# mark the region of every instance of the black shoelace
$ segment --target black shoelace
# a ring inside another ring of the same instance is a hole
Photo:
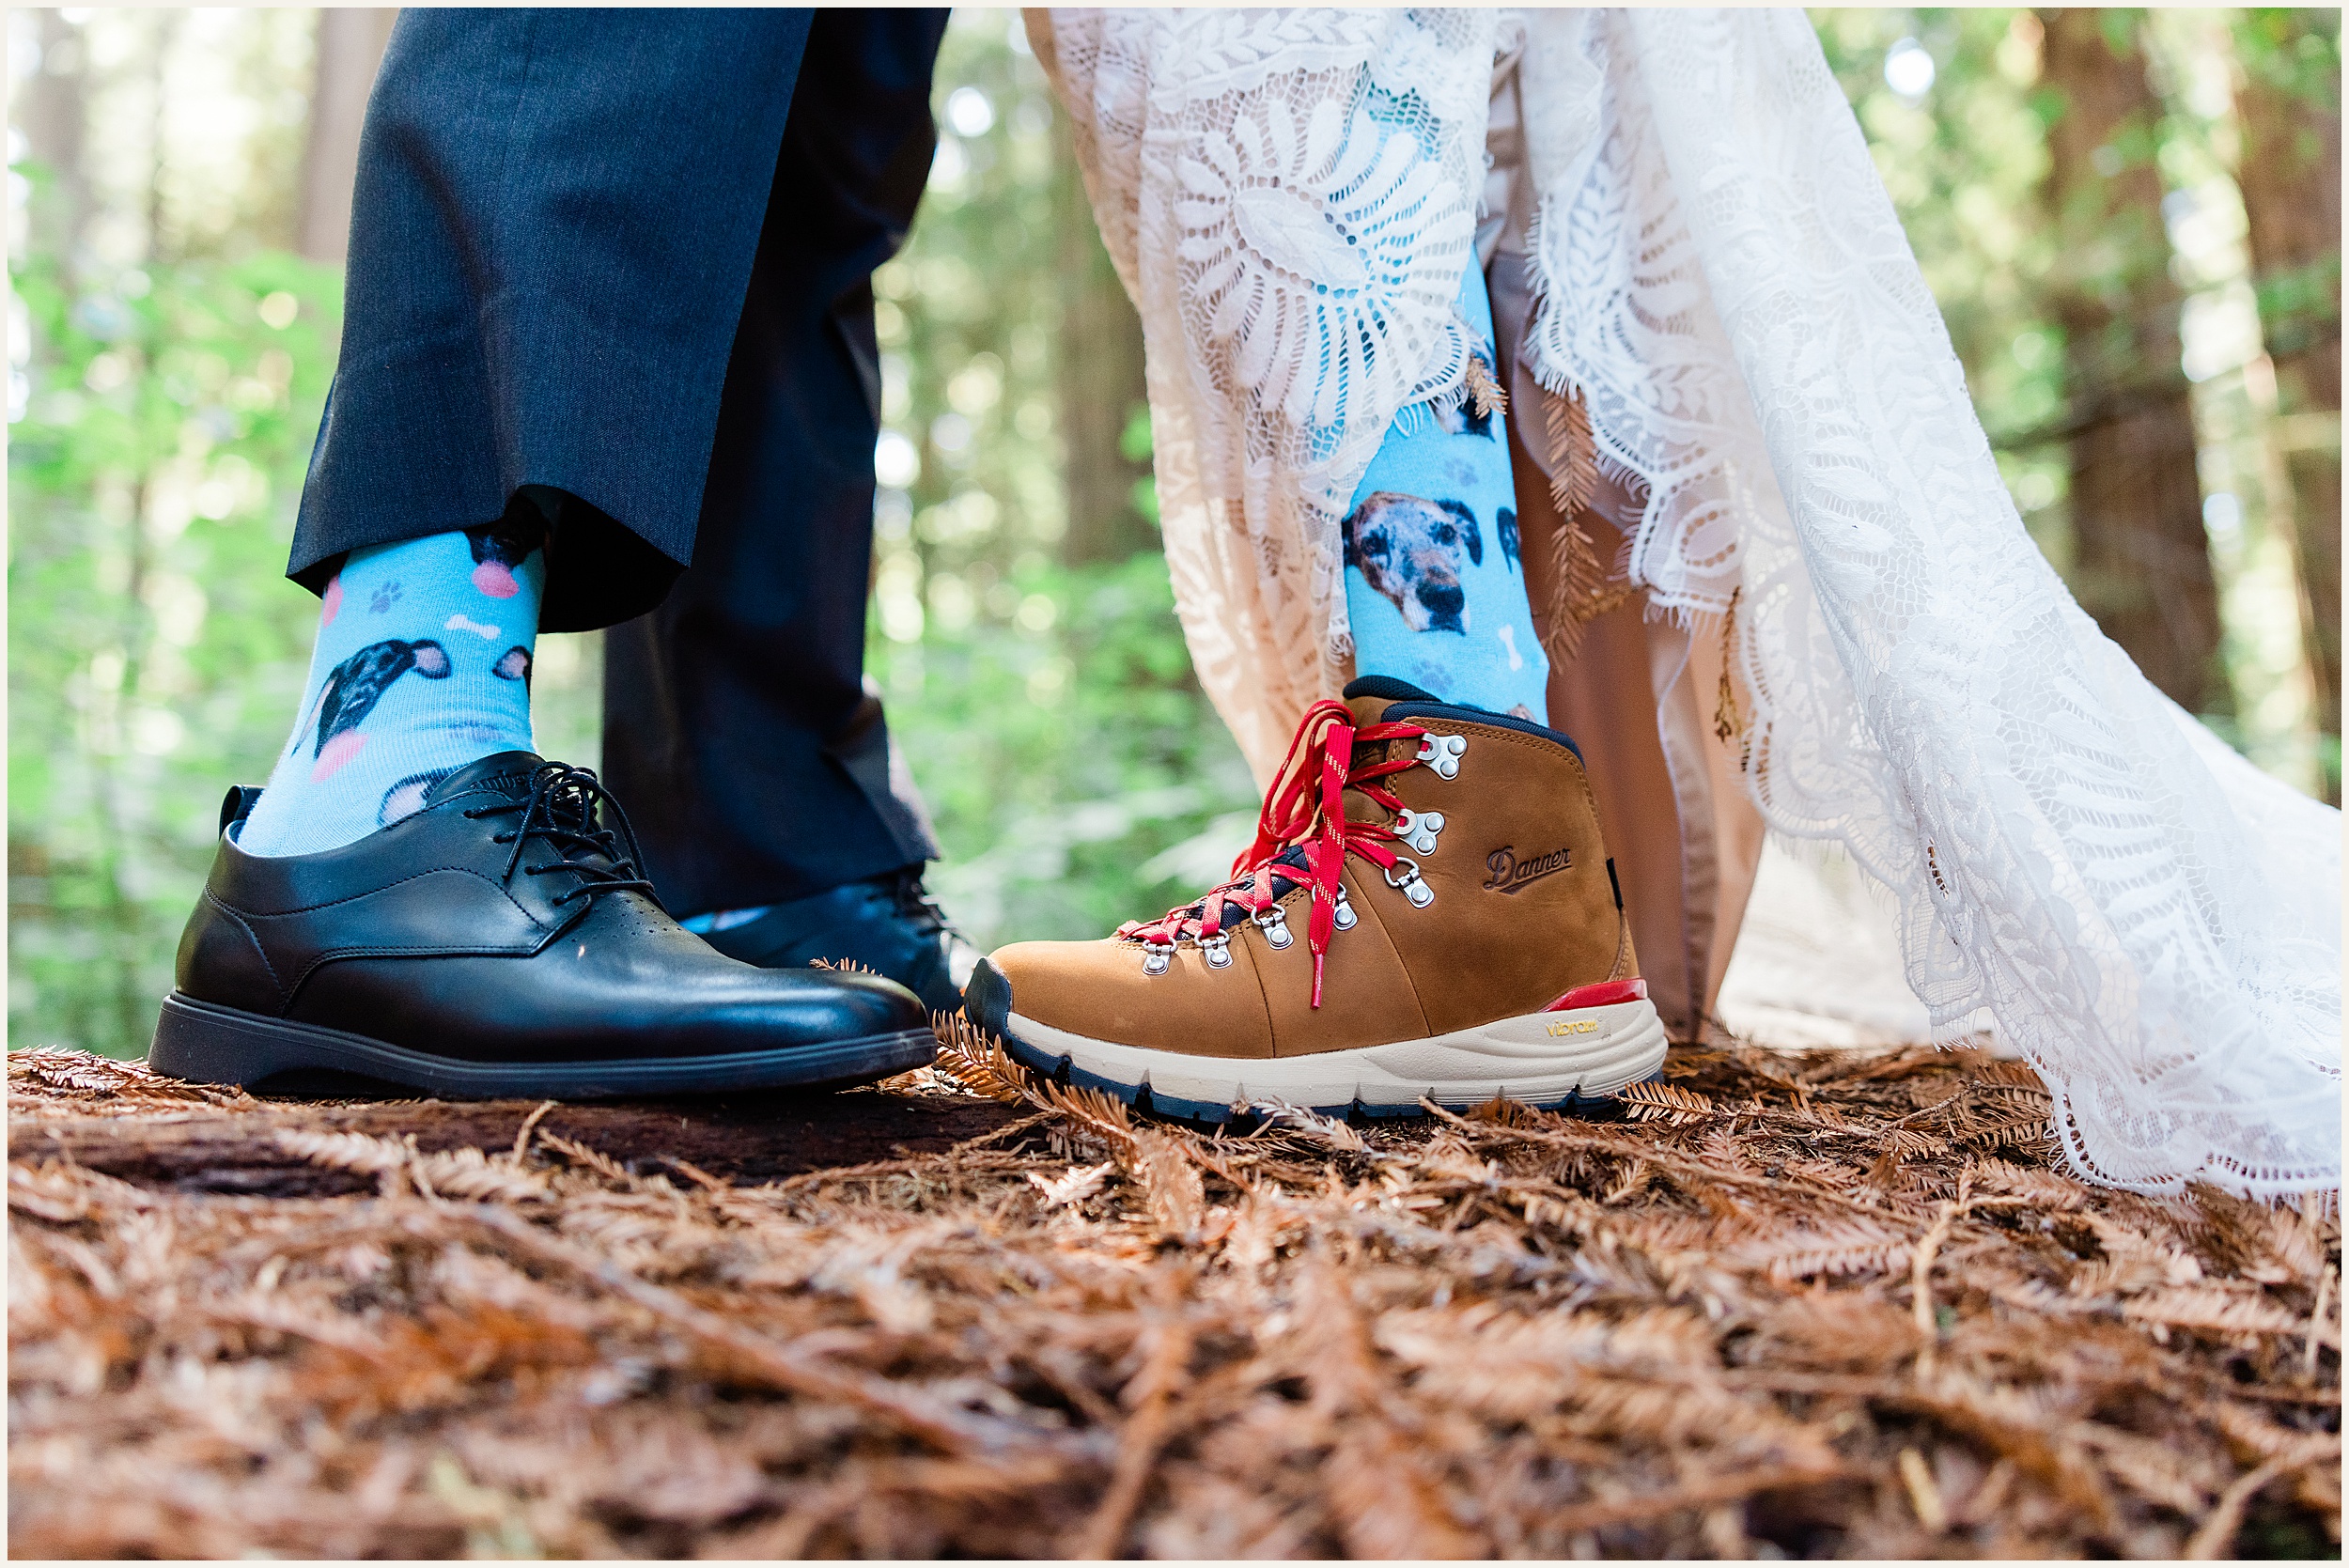
[[[567,869],[582,878],[580,885],[550,901],[559,907],[578,898],[631,889],[655,898],[652,883],[638,872],[641,852],[622,807],[591,770],[552,762],[540,764],[531,774],[528,796],[463,812],[469,821],[519,811],[521,819],[516,828],[494,835],[493,842],[514,845],[502,877],[509,881],[518,867],[528,877]],[[521,865],[526,846],[536,839],[553,849],[557,858],[543,864]],[[615,826],[601,825],[598,808],[608,812]]]

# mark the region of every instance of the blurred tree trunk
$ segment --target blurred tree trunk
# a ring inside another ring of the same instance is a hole
[[[2309,660],[2319,676],[2320,724],[2332,736],[2341,734],[2341,541],[2340,272],[2341,243],[2341,125],[2338,69],[2339,10],[2261,9],[2237,13],[2234,25],[2246,83],[2237,101],[2244,138],[2238,179],[2245,205],[2266,345],[2276,366],[2280,414],[2286,419],[2286,458],[2295,503],[2297,551],[2306,594]]]
[[[69,283],[82,271],[82,236],[91,213],[90,189],[84,163],[86,118],[84,66],[86,55],[79,31],[52,8],[38,11],[39,70],[21,84],[11,104],[15,124],[24,134],[26,158],[45,172],[26,214],[25,255],[10,258],[18,266],[37,257],[55,258]],[[49,836],[56,829],[39,813],[9,816],[7,849],[12,970],[16,968],[16,931],[39,931],[57,919],[56,878],[70,852],[54,857]],[[95,985],[67,1004],[82,1039],[110,1037],[119,1004],[111,988],[103,1002],[95,1001]],[[17,516],[11,534],[12,567],[18,551],[29,553],[54,546],[41,536],[40,511],[30,506]]]
[[[86,139],[85,46],[78,28],[66,22],[56,9],[45,8],[38,12],[41,69],[21,86],[15,107],[29,160],[47,169],[47,188],[29,214],[28,255],[63,257],[69,270],[78,268],[81,239],[92,207],[83,156]]]
[[[346,256],[360,136],[371,86],[397,13],[397,8],[350,8],[319,9],[316,43],[316,74],[303,170],[298,239],[302,254],[317,260],[340,263]]]
[[[2226,711],[2233,705],[2218,654],[2221,628],[2215,578],[2202,517],[2190,387],[2180,369],[2182,297],[2169,272],[2170,251],[2161,213],[2163,184],[2154,158],[2161,107],[2148,79],[2134,11],[2043,8],[2045,80],[2061,95],[2062,110],[2052,129],[2049,193],[2064,248],[2053,312],[2066,333],[2071,438],[2070,510],[2076,548],[2073,585],[2083,606],[2155,685],[2191,712]]]
[[[1065,116],[1055,110],[1053,204],[1058,242],[1057,272],[1066,295],[1059,347],[1059,427],[1064,446],[1067,520],[1063,557],[1071,565],[1119,561],[1159,545],[1155,529],[1134,504],[1134,486],[1151,473],[1145,448],[1140,460],[1120,450],[1123,438],[1137,410],[1146,412],[1142,325],[1104,248],[1082,184]]]

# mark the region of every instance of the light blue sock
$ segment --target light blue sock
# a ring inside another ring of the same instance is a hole
[[[1481,418],[1467,402],[1449,410],[1420,404],[1397,416],[1353,497],[1344,530],[1346,602],[1359,675],[1381,675],[1404,680],[1449,702],[1547,722],[1548,663],[1533,627],[1522,563],[1504,414],[1497,410]],[[1459,294],[1460,312],[1480,333],[1484,367],[1495,370],[1490,307],[1481,269],[1471,256]]]
[[[308,855],[350,843],[417,810],[430,785],[470,762],[500,751],[532,749],[529,680],[545,576],[544,528],[503,523],[353,551],[325,591],[304,703],[291,739],[236,840],[246,853],[267,856]]]

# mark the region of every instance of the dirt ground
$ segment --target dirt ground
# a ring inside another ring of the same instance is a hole
[[[1361,1129],[1291,1111],[1247,1136],[1204,1137],[1035,1082],[965,1034],[934,1069],[833,1098],[623,1107],[260,1102],[60,1050],[9,1056],[9,1549],[18,1556],[2060,1556],[2340,1555],[2340,1223],[2325,1207],[2266,1208],[2208,1191],[2157,1199],[2085,1188],[2056,1170],[2046,1097],[2027,1069],[1968,1053],[1680,1050],[1623,1122],[1581,1122],[1511,1107]]]

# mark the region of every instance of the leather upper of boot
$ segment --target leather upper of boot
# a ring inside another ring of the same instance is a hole
[[[625,825],[590,774],[512,751],[479,760],[436,784],[414,815],[345,846],[308,856],[255,857],[238,848],[232,828],[243,803],[232,795],[215,863],[178,950],[177,989],[195,1001],[350,1032],[443,1057],[489,1062],[543,1062],[737,1053],[888,1033],[924,1026],[920,1003],[897,984],[864,974],[759,969],[723,957],[667,916],[638,872]]]
[[[1579,986],[1637,975],[1637,965],[1582,761],[1566,737],[1535,724],[1419,698],[1401,700],[1358,684],[1346,706],[1358,728],[1403,723],[1427,734],[1357,746],[1353,767],[1430,752],[1432,763],[1456,762],[1453,777],[1423,762],[1378,780],[1410,819],[1349,786],[1342,797],[1348,820],[1407,827],[1427,849],[1398,842],[1393,868],[1346,856],[1340,920],[1324,955],[1320,1004],[1315,1008],[1307,932],[1314,896],[1294,853],[1275,863],[1296,873],[1275,900],[1278,923],[1226,903],[1218,944],[1190,938],[1168,945],[1122,937],[1093,942],[1024,942],[1003,948],[988,960],[1008,986],[1010,1012],[1092,1039],[1190,1055],[1236,1058],[1310,1054],[1435,1035],[1541,1010]],[[1427,902],[1415,905],[1407,887],[1414,867]]]
[[[980,955],[924,889],[918,869],[910,868],[880,877],[852,882],[766,908],[753,918],[708,931],[703,939],[723,955],[763,967],[804,967],[817,960],[854,963],[904,984],[933,1010],[952,1012],[962,1004],[961,983]]]

